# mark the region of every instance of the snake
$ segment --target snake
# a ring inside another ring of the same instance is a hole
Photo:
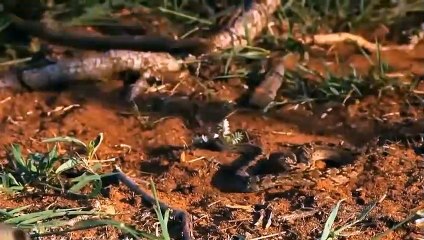
[[[279,143],[279,149],[271,153],[264,153],[262,147],[251,143],[238,143],[232,144],[227,142],[221,137],[212,137],[219,135],[210,133],[209,137],[204,137],[202,141],[196,141],[192,147],[206,149],[214,151],[231,152],[239,155],[231,164],[222,166],[216,176],[221,174],[224,181],[224,186],[215,181],[214,185],[227,192],[259,192],[280,186],[314,186],[319,179],[326,178],[332,179],[333,183],[337,185],[341,185],[346,183],[360,173],[355,168],[354,163],[358,156],[364,153],[370,146],[359,148],[345,144],[336,144],[328,142],[318,141],[308,142],[300,144],[284,143]]]
[[[328,180],[335,186],[343,186],[353,181],[361,174],[365,162],[383,146],[392,143],[404,145],[409,148],[422,149],[424,140],[423,134],[419,132],[414,134],[393,130],[389,135],[382,134],[372,138],[361,146],[351,145],[342,141],[338,143],[321,141],[315,141],[295,144],[291,143],[277,143],[278,149],[270,153],[264,152],[261,146],[251,143],[230,143],[210,128],[203,138],[196,138],[204,140],[194,141],[192,147],[215,151],[235,153],[239,156],[228,165],[222,165],[212,180],[215,186],[226,192],[262,192],[270,189],[282,187],[315,187],[320,180]],[[218,182],[220,177],[222,182]]]

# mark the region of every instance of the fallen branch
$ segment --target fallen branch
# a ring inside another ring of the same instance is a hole
[[[62,30],[58,30],[45,26],[38,22],[28,21],[20,18],[10,13],[8,16],[14,27],[31,35],[37,37],[53,44],[83,49],[88,49],[101,51],[114,49],[119,50],[147,51],[156,52],[183,53],[200,54],[208,50],[209,46],[205,40],[196,38],[175,40],[169,37],[156,35],[140,36],[98,36],[87,33],[74,33]]]
[[[277,92],[282,85],[285,72],[285,68],[284,64],[285,60],[282,58],[273,65],[270,71],[266,74],[264,79],[257,88],[256,87],[250,99],[250,104],[259,107],[263,108],[267,106],[271,102],[276,98]]]
[[[37,69],[13,70],[0,75],[0,87],[11,87],[19,89],[30,89],[34,90],[79,80],[108,79],[113,75],[128,70],[136,71],[142,73],[140,77],[131,87],[129,99],[133,100],[146,86],[146,79],[152,77],[162,78],[162,72],[175,72],[180,70],[183,62],[168,53],[177,50],[189,49],[190,46],[206,46],[206,52],[209,53],[234,46],[245,46],[253,39],[257,37],[267,25],[270,15],[281,5],[280,1],[270,0],[252,1],[245,1],[250,7],[234,21],[228,30],[224,30],[211,37],[207,42],[199,41],[195,39],[178,40],[166,39],[165,37],[149,36],[131,39],[126,37],[121,38],[117,37],[108,38],[93,36],[84,36],[56,30],[34,22],[22,20],[18,17],[10,15],[12,22],[17,28],[56,44],[76,47],[101,48],[131,49],[133,51],[125,50],[110,50],[104,54],[98,53],[88,57],[62,60]],[[130,40],[133,45],[122,42]],[[112,45],[110,41],[112,38],[116,40]],[[248,34],[245,27],[249,29]]]
[[[271,69],[267,73],[264,78],[264,79],[260,84],[254,91],[250,99],[250,104],[259,107],[264,108],[276,98],[277,92],[283,83],[284,76],[286,71],[295,69],[299,61],[299,56],[292,53],[290,53],[282,57],[281,57],[271,65]]]
[[[180,219],[182,223],[182,234],[183,240],[190,240],[194,239],[192,233],[192,228],[191,217],[188,212],[184,210],[173,208],[164,203],[159,200],[160,210],[164,212],[169,209],[171,210],[171,213],[174,219]],[[124,184],[132,191],[141,196],[142,200],[152,205],[155,205],[155,198],[143,190],[131,179],[124,173],[122,171],[119,167],[115,166],[118,178]]]
[[[38,68],[13,69],[0,75],[0,87],[26,88],[32,90],[39,90],[72,82],[92,80],[106,80],[112,78],[117,72],[129,70],[136,71],[143,71],[143,77],[155,72],[178,72],[182,67],[182,62],[171,55],[167,53],[144,52],[121,50],[111,50],[104,53],[94,53],[89,56],[71,58],[61,60],[56,63],[49,64]],[[140,81],[138,85],[132,90],[136,92],[140,90],[144,81]],[[157,73],[156,76],[161,75]]]
[[[277,0],[264,0],[260,1],[244,1],[245,5],[250,5],[246,11],[235,19],[234,23],[230,26],[228,30],[221,31],[221,32],[211,37],[210,44],[212,51],[220,51],[225,48],[246,46],[262,32],[268,24],[270,16],[277,10],[281,3],[281,1]]]
[[[265,1],[252,2],[248,11],[238,17],[229,29],[221,32],[213,36],[209,40],[197,38],[175,40],[169,37],[163,36],[101,36],[91,35],[86,33],[82,34],[61,30],[57,30],[39,23],[22,19],[13,14],[7,14],[14,27],[29,34],[47,41],[53,44],[84,49],[99,50],[109,50],[113,49],[118,50],[147,51],[156,52],[181,53],[189,53],[197,55],[226,48],[233,46],[242,46],[246,45],[252,40],[257,37],[262,30],[267,26],[269,17],[280,5],[280,1],[270,0],[263,0]],[[246,27],[250,30],[246,34]]]

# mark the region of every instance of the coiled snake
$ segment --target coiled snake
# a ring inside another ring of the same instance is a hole
[[[331,179],[335,185],[344,184],[359,174],[358,170],[353,164],[358,156],[362,154],[366,148],[360,149],[353,147],[347,147],[340,144],[336,144],[320,142],[314,142],[302,144],[280,144],[280,149],[268,155],[263,153],[262,148],[253,144],[242,143],[231,145],[219,138],[207,138],[209,140],[192,145],[196,148],[203,148],[218,151],[226,151],[238,153],[239,157],[233,161],[231,165],[227,166],[222,166],[215,178],[215,185],[223,191],[236,192],[256,192],[279,186],[301,186],[314,185],[316,181],[322,178],[326,178]],[[223,183],[218,183],[222,177]]]

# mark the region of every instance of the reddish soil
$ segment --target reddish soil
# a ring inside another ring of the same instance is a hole
[[[181,146],[192,141],[193,135],[201,129],[193,124],[193,116],[212,123],[229,113],[218,101],[236,101],[245,91],[242,81],[218,82],[206,81],[207,86],[216,90],[215,103],[202,102],[206,110],[195,111],[183,101],[177,101],[157,111],[148,111],[148,104],[157,93],[147,94],[136,101],[143,116],[147,116],[149,123],[156,123],[148,129],[135,114],[131,114],[131,105],[125,102],[121,93],[122,87],[118,81],[97,84],[75,85],[60,91],[18,93],[4,89],[0,93],[1,138],[1,158],[5,159],[11,143],[18,143],[25,147],[24,151],[42,151],[47,148],[39,140],[55,136],[68,135],[87,141],[94,138],[99,132],[104,132],[105,139],[99,151],[99,158],[104,159],[116,157],[124,172],[132,177],[147,191],[146,182],[152,177],[158,189],[159,198],[170,206],[187,210],[192,215],[195,239],[230,239],[238,235],[256,237],[271,235],[268,239],[314,239],[319,237],[330,212],[339,200],[345,199],[336,221],[336,226],[342,226],[360,212],[366,205],[386,194],[386,198],[374,209],[366,220],[346,232],[344,239],[367,239],[390,228],[404,219],[414,210],[424,207],[423,157],[411,147],[400,142],[394,141],[361,156],[353,163],[359,174],[340,187],[327,179],[320,180],[315,186],[281,187],[257,193],[230,193],[222,191],[211,182],[221,164],[230,164],[237,156],[233,154],[201,150],[156,155],[150,150],[171,145]],[[367,96],[346,106],[330,101],[309,105],[288,104],[264,114],[256,109],[239,109],[228,117],[232,129],[244,129],[266,153],[278,151],[280,143],[304,143],[314,141],[336,142],[344,141],[360,148],[379,136],[384,137],[401,132],[415,134],[424,131],[423,99],[391,93],[378,98],[377,94]],[[102,206],[112,206],[117,214],[116,218],[143,230],[154,232],[155,228],[154,211],[147,207],[124,186],[112,186],[108,195],[89,201],[67,199],[61,196],[20,196],[16,197],[0,196],[0,207],[15,207],[31,204],[33,210],[43,209],[52,204],[56,207],[91,206],[98,200]],[[120,232],[110,227],[68,233],[69,239],[117,239]],[[201,88],[196,82],[188,79],[181,84],[170,83],[162,95],[169,96],[175,87],[178,94],[199,93]],[[388,235],[385,239],[413,239],[422,232],[411,223]],[[257,210],[266,206],[273,211],[272,225],[267,229],[253,224],[258,212],[250,209]],[[401,70],[411,70],[405,61],[391,63]],[[54,108],[79,104],[66,112],[60,111],[50,113]],[[364,65],[366,61],[344,52],[351,57],[349,61]],[[121,144],[132,146],[130,151]],[[300,216],[313,211],[310,215]],[[393,55],[384,58],[393,59]]]

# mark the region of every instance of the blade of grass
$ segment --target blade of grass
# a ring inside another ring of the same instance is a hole
[[[81,176],[73,179],[72,182],[77,182],[76,184],[72,186],[69,190],[69,192],[73,193],[78,194],[82,188],[86,186],[92,182],[93,184],[93,188],[92,192],[87,196],[92,197],[94,197],[101,193],[102,183],[101,178],[98,174],[92,175],[88,175],[85,173]]]
[[[22,172],[26,172],[27,171],[27,167],[25,162],[22,156],[20,145],[16,144],[12,144],[12,154],[13,158],[18,165],[18,167]]]
[[[389,229],[379,234],[378,234],[371,238],[371,240],[379,240],[386,236],[392,232],[399,228],[405,224],[417,218],[417,214],[415,213],[408,215],[403,221],[395,225]]]
[[[336,218],[341,204],[344,200],[343,198],[342,200],[338,201],[338,202],[335,207],[334,207],[325,224],[323,232],[321,236],[320,240],[327,240],[330,236],[332,233],[332,231],[331,230]]]
[[[99,133],[97,137],[93,140],[89,142],[88,147],[88,158],[89,160],[93,159],[93,158],[99,147],[103,141],[103,133]]]
[[[79,164],[79,161],[77,159],[73,158],[72,158],[68,160],[64,163],[59,166],[55,171],[56,174],[61,174],[63,172],[73,168]]]
[[[213,22],[212,22],[208,20],[192,16],[189,15],[184,13],[175,11],[161,7],[157,8],[162,12],[165,13],[172,14],[176,16],[184,18],[201,23],[207,25],[213,25]]]
[[[59,137],[49,138],[41,141],[44,143],[54,143],[61,142],[72,143],[80,145],[86,148],[88,148],[87,147],[86,143],[85,143],[80,140],[79,139],[67,136],[63,136],[65,137]]]
[[[82,209],[83,208],[71,208],[67,209],[47,210],[43,211],[25,214],[6,220],[5,223],[15,224],[19,224],[21,222],[26,221],[31,219],[36,218],[40,216],[51,216],[54,214],[59,214],[56,216],[62,216],[67,215],[72,211],[74,211]],[[84,213],[85,214],[89,214],[92,212],[88,211],[84,211]],[[79,211],[79,212],[83,212],[83,211]]]
[[[361,212],[356,220],[351,222],[352,223],[347,224],[344,226],[334,231],[334,235],[340,235],[342,231],[343,231],[364,220],[369,214],[377,205],[379,203],[383,201],[386,196],[387,195],[383,195],[380,199],[372,202],[365,207]]]
[[[155,200],[155,204],[154,209],[158,217],[160,224],[161,228],[161,232],[165,240],[169,240],[171,239],[168,232],[168,228],[167,225],[170,212],[170,211],[168,208],[165,212],[165,219],[162,213],[159,201],[156,190],[155,185],[152,179],[150,179],[150,183],[152,191],[153,196]]]
[[[139,231],[132,228],[128,226],[122,222],[110,219],[89,219],[87,220],[82,220],[75,223],[72,228],[67,229],[58,231],[51,231],[43,233],[35,233],[30,236],[33,237],[44,237],[54,235],[60,235],[65,233],[93,228],[104,226],[111,226],[119,229],[123,232],[128,234],[137,239],[141,237],[150,240],[161,240],[163,239],[154,235],[143,231]]]

